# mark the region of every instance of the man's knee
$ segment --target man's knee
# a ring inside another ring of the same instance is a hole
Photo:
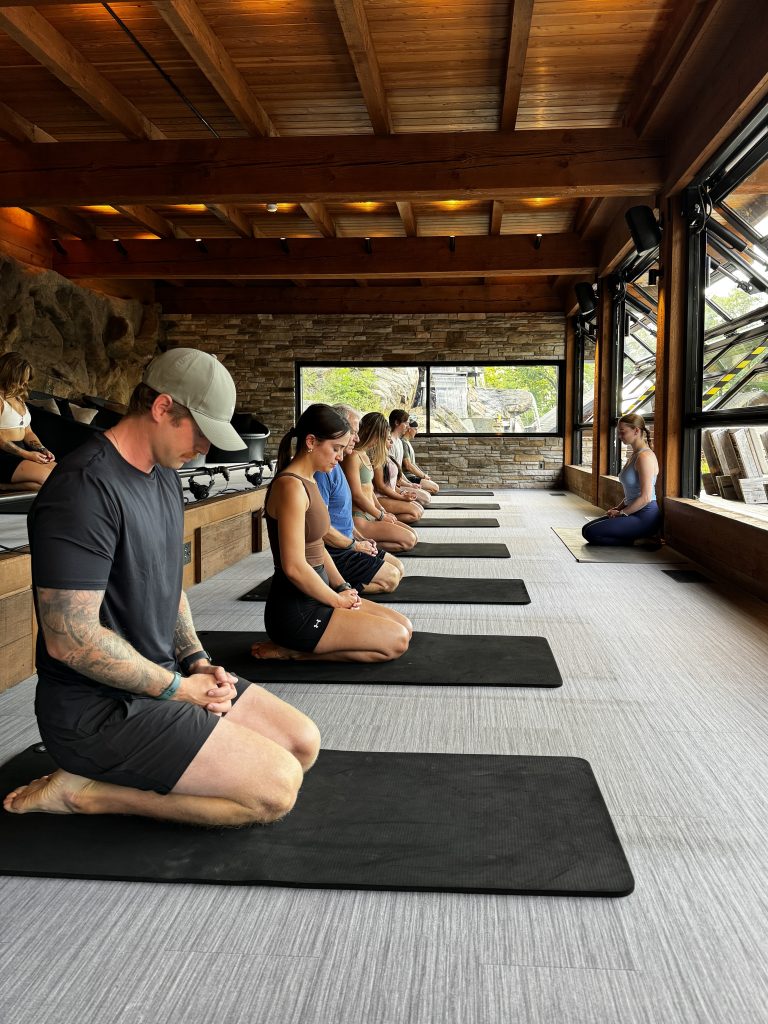
[[[384,562],[374,577],[372,582],[377,584],[379,592],[386,593],[390,593],[395,590],[400,581],[401,573],[397,570],[395,566]]]
[[[306,716],[302,716],[303,720],[293,735],[292,751],[293,755],[299,762],[305,772],[315,761],[320,750],[321,738],[319,730],[315,723]]]
[[[293,809],[303,780],[303,770],[298,760],[286,751],[286,757],[278,768],[270,774],[268,787],[248,801],[247,805],[254,815],[253,821],[273,822],[282,819]]]

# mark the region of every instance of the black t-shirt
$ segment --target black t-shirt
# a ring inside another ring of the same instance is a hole
[[[156,466],[147,474],[127,463],[110,442],[99,436],[78,448],[58,465],[38,494],[28,517],[33,586],[64,590],[105,590],[100,616],[102,625],[120,635],[148,660],[173,670],[175,666],[174,637],[182,586],[183,562],[183,499],[180,479],[174,470]],[[43,684],[68,684],[71,693],[81,692],[84,684],[98,692],[123,695],[127,693],[87,678],[48,654],[40,629],[36,654],[38,675]]]

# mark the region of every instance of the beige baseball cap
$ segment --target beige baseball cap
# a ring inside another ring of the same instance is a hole
[[[230,423],[235,408],[236,394],[235,384],[226,368],[211,354],[193,348],[175,348],[162,353],[150,362],[143,375],[143,382],[158,392],[169,395],[178,403],[187,408],[204,436],[216,447],[232,451],[244,448],[245,444]]]

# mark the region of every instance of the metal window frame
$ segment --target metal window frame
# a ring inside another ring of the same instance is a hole
[[[294,363],[294,387],[296,420],[302,413],[301,372],[304,368],[316,369],[321,368],[406,368],[411,367],[426,368],[426,400],[425,404],[426,418],[426,430],[420,432],[420,437],[441,438],[459,437],[530,438],[564,438],[565,430],[565,359],[498,360],[482,363],[466,359],[436,362],[423,360],[415,361],[402,360],[381,362],[368,361],[364,362],[334,361],[329,360],[315,361],[300,360]],[[431,433],[431,370],[469,365],[480,367],[553,366],[557,372],[557,426],[554,432],[517,432],[511,433],[489,432],[476,432],[458,433],[441,432]]]

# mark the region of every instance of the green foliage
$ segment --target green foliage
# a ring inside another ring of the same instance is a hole
[[[529,366],[517,365],[508,367],[500,366],[484,368],[485,387],[507,390],[520,390],[532,392],[536,400],[539,415],[543,415],[555,407],[557,400],[557,367]],[[591,371],[594,377],[594,364]]]
[[[376,374],[374,369],[368,368],[337,367],[333,368],[317,368],[303,367],[302,372],[302,398],[305,406],[313,403],[338,404],[346,404],[365,411],[381,409],[381,396],[376,390]]]

